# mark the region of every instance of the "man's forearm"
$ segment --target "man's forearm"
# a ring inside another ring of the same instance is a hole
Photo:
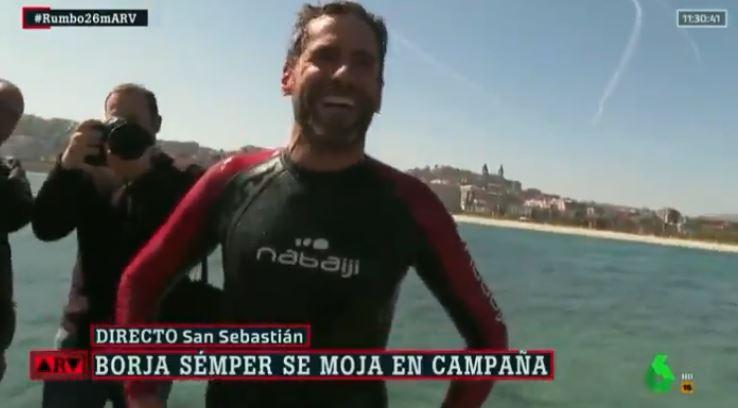
[[[11,261],[11,254],[9,245],[5,236],[0,236],[0,353],[10,345],[15,329],[15,309],[13,299],[13,273]]]
[[[39,191],[34,203],[31,220],[34,232],[39,239],[46,241],[60,239],[76,228],[78,207],[85,199],[83,192],[84,175],[79,170],[66,170],[57,165],[50,174]]]
[[[33,206],[33,199],[29,184],[25,177],[20,178],[13,177],[0,180],[0,233],[10,233],[18,230],[30,222]]]

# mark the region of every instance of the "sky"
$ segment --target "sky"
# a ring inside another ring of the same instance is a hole
[[[382,113],[376,116],[367,136],[367,153],[400,169],[444,164],[479,171],[485,162],[494,171],[503,163],[506,177],[521,181],[523,186],[578,199],[652,208],[671,206],[689,215],[738,212],[738,29],[730,20],[738,17],[738,2],[727,0],[456,0],[362,0],[368,9],[384,17],[390,32]],[[0,75],[19,85],[25,94],[26,113],[79,120],[101,116],[106,93],[121,82],[139,82],[156,92],[164,119],[160,139],[193,140],[214,148],[233,149],[245,145],[276,147],[285,144],[292,119],[290,100],[280,95],[279,80],[290,33],[300,1],[105,0],[25,1],[0,1]],[[42,5],[54,8],[148,8],[149,28],[53,28],[49,30],[22,30],[20,20],[21,6]],[[727,8],[729,27],[721,29],[679,29],[676,25],[677,8]]]

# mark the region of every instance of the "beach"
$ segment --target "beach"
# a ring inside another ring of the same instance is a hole
[[[595,238],[637,242],[649,244],[716,251],[721,252],[738,253],[738,245],[725,244],[691,240],[624,233],[619,232],[572,227],[508,220],[504,220],[484,217],[465,215],[454,215],[453,218],[458,222],[505,228],[510,228],[553,233],[585,236]]]

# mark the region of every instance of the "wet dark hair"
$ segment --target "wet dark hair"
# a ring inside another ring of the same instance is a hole
[[[291,67],[303,52],[308,39],[307,25],[314,19],[326,15],[354,15],[369,25],[375,35],[378,47],[379,63],[379,76],[380,82],[383,82],[383,75],[385,58],[387,50],[388,38],[388,34],[386,26],[382,18],[367,11],[361,4],[350,1],[335,1],[315,6],[308,4],[304,4],[298,13],[297,21],[295,23],[287,54],[286,63],[286,67]]]

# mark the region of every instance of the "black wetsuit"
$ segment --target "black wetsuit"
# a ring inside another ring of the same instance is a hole
[[[13,280],[11,250],[7,234],[17,231],[28,223],[31,217],[33,202],[32,192],[24,171],[16,159],[0,160],[0,355],[9,347],[15,332],[16,320],[13,298]]]
[[[151,311],[174,277],[215,245],[222,244],[225,281],[224,318],[230,322],[255,323],[310,323],[312,330],[311,341],[314,348],[386,348],[399,286],[410,266],[415,266],[421,278],[444,306],[471,348],[507,348],[507,333],[499,311],[456,230],[455,223],[431,190],[418,180],[370,158],[343,171],[324,173],[307,171],[296,166],[283,151],[266,151],[233,157],[212,167],[178,206],[173,215],[128,267],[121,282],[118,300],[118,323],[136,323],[151,320]],[[208,393],[208,407],[382,407],[388,405],[384,382],[228,382],[211,382]],[[493,386],[487,382],[454,382],[446,399],[446,406],[480,406]],[[146,394],[151,384],[131,383],[127,391],[132,394]]]

